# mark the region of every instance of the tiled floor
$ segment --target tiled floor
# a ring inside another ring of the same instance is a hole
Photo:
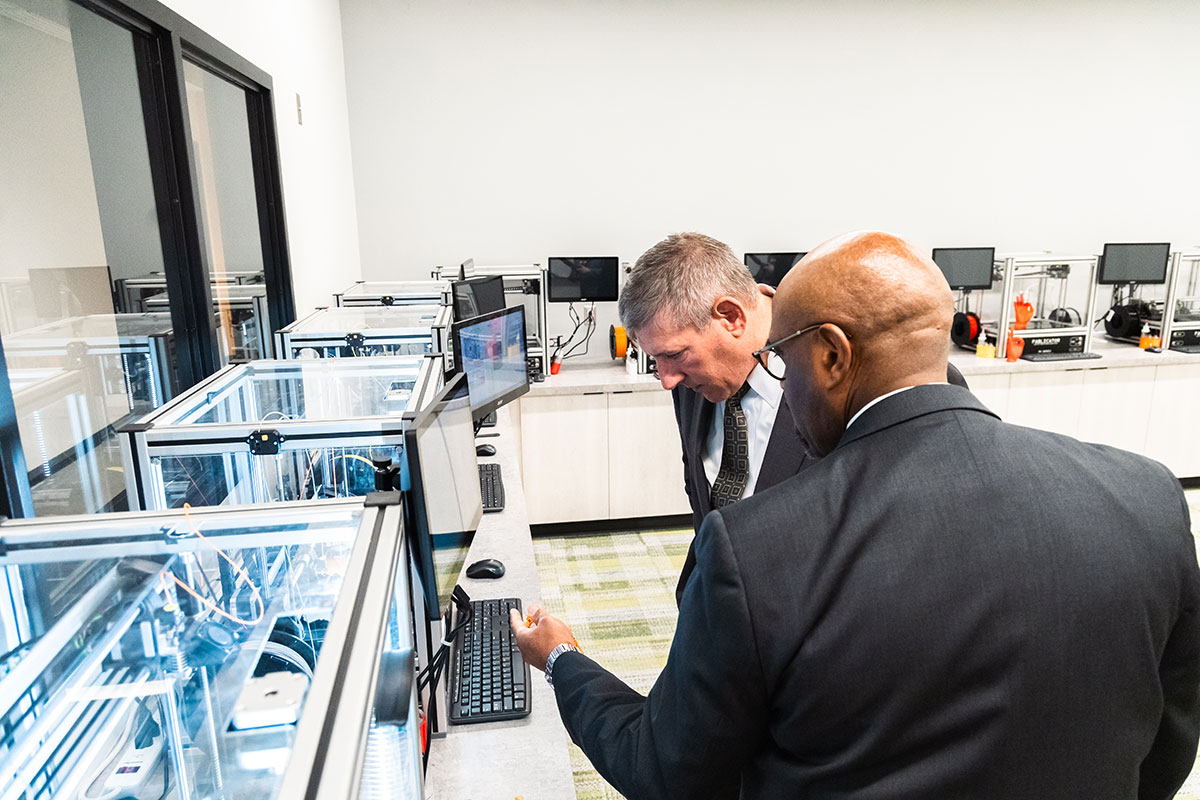
[[[641,693],[649,690],[665,662],[677,618],[673,591],[692,535],[690,529],[591,536],[543,537],[533,540],[546,609],[568,621],[584,650]],[[578,800],[617,800],[622,797],[592,769],[580,749],[570,746]],[[1178,795],[1176,800],[1200,800],[1200,761]],[[1200,553],[1200,490],[1188,491],[1193,527]]]

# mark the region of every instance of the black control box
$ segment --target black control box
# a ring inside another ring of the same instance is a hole
[[[1057,336],[1034,336],[1024,337],[1024,347],[1023,354],[1054,353],[1082,353],[1084,348],[1084,335],[1073,335],[1067,336],[1059,335]]]
[[[1179,350],[1196,348],[1200,348],[1200,329],[1182,330],[1177,329],[1171,331],[1169,348]]]

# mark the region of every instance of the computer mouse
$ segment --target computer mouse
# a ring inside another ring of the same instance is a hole
[[[1164,352],[1160,346],[1151,346],[1146,348],[1145,347],[1146,352],[1153,353],[1159,353]]]
[[[467,567],[466,574],[467,578],[480,579],[494,579],[502,577],[505,573],[505,567],[501,561],[494,559],[486,559],[472,563]]]
[[[490,444],[481,444],[476,446],[476,456],[494,456],[496,453],[496,447]]]

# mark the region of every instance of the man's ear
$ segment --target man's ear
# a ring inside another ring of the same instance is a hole
[[[819,361],[821,368],[825,375],[828,388],[834,388],[842,384],[849,378],[853,365],[854,352],[848,339],[840,327],[832,324],[825,324],[815,332],[820,350]]]
[[[724,329],[736,337],[740,337],[746,330],[748,322],[747,310],[741,302],[732,296],[721,296],[715,301],[712,310],[713,320]]]

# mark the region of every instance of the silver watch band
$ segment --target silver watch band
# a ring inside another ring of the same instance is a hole
[[[548,655],[544,674],[548,684],[553,686],[552,670],[557,658],[565,652],[580,652],[578,648],[574,644],[565,642],[556,646]]]

